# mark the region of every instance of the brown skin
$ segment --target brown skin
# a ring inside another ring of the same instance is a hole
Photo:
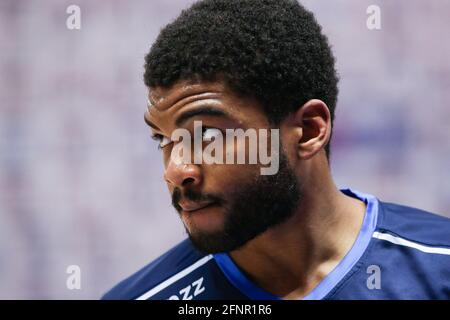
[[[280,137],[289,162],[298,179],[302,197],[294,216],[284,223],[272,228],[248,242],[240,248],[229,253],[236,264],[259,286],[274,295],[288,299],[298,299],[303,297],[316,287],[325,276],[333,270],[351,248],[360,230],[365,212],[365,204],[340,192],[333,181],[324,149],[330,138],[331,130],[331,120],[328,108],[322,101],[314,99],[307,102],[280,124]],[[255,100],[238,96],[229,90],[221,81],[213,82],[196,82],[181,81],[169,88],[151,88],[149,98],[152,105],[145,115],[146,122],[153,125],[152,132],[169,137],[176,128],[175,119],[185,112],[199,108],[206,103],[226,112],[232,119],[221,116],[199,115],[192,117],[181,126],[192,132],[193,120],[201,120],[204,126],[209,126],[221,129],[232,128],[253,129],[270,128],[267,117],[260,106]],[[204,193],[227,195],[227,191],[260,174],[259,165],[215,164],[190,164],[176,165],[170,158],[173,143],[163,148],[165,171],[164,177],[171,193],[176,188],[192,188]],[[213,232],[220,229],[224,221],[223,210],[218,206],[212,206],[199,210],[194,214],[181,213],[181,217],[190,234],[199,230]]]

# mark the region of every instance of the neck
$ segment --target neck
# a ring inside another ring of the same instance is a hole
[[[332,180],[330,173],[327,169],[320,179],[313,179],[301,196],[301,203],[293,217],[286,222],[269,230],[250,241],[242,247],[229,253],[232,258],[247,275],[251,279],[265,290],[277,296],[289,299],[297,299],[305,296],[339,263],[350,249],[357,237],[363,221],[365,210],[365,204],[361,201],[347,196],[338,190]],[[315,185],[313,181],[321,181]]]

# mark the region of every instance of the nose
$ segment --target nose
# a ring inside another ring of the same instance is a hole
[[[176,163],[176,161],[169,161],[166,169],[164,175],[164,179],[173,187],[179,187],[196,186],[200,184],[202,178],[200,169],[198,165],[192,164]]]

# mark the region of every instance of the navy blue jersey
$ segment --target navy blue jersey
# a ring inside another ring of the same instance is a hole
[[[373,196],[346,189],[341,192],[366,202],[366,212],[360,232],[351,249],[340,262],[304,299],[450,299],[450,219],[420,210],[395,204],[382,202]],[[279,299],[250,280],[226,253],[207,255],[198,252],[190,241],[186,239],[142,269],[117,285],[102,297],[105,299],[172,299],[176,300],[207,299]]]

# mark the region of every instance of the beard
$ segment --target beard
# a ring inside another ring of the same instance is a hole
[[[279,169],[276,175],[258,175],[256,179],[240,185],[227,195],[228,200],[224,201],[224,197],[210,194],[202,194],[190,189],[185,190],[182,197],[194,201],[212,201],[224,209],[224,215],[223,227],[219,231],[209,232],[197,229],[191,230],[184,226],[192,243],[199,251],[208,254],[233,251],[241,247],[254,238],[271,228],[283,223],[293,216],[301,198],[300,189],[294,172],[288,162],[286,155],[281,151],[279,155]],[[181,198],[181,192],[179,188],[175,188],[172,197],[172,204],[180,214],[182,210],[178,203]]]

